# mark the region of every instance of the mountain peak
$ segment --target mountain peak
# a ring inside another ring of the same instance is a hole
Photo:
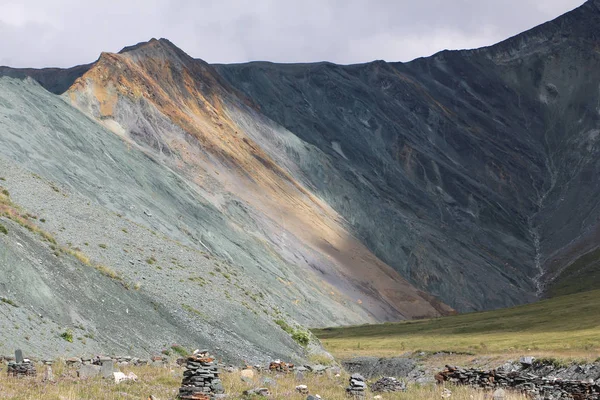
[[[154,38],[149,39],[151,40],[140,42],[134,45],[128,46],[125,47],[118,52],[118,54],[123,54],[136,51],[136,50],[145,49],[155,48],[159,46],[171,47],[179,50],[180,49],[167,39],[163,38],[158,39]]]
[[[117,53],[130,58],[137,62],[138,61],[146,59],[156,59],[154,60],[165,59],[178,60],[185,64],[192,61],[194,59],[166,38],[161,38],[159,39],[153,38],[148,41],[138,43],[134,45],[125,47]]]

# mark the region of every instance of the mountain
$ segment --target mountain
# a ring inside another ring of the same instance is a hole
[[[258,104],[262,113],[330,155],[354,187],[339,188],[313,178],[318,194],[352,223],[355,234],[376,254],[416,286],[434,294],[461,311],[501,307],[532,301],[544,294],[544,288],[577,256],[597,247],[597,187],[592,178],[598,169],[596,142],[599,125],[599,44],[600,1],[588,1],[581,7],[557,19],[491,47],[467,51],[446,51],[405,64],[377,61],[363,65],[341,66],[330,64],[280,65],[261,63],[216,66],[229,82]]]
[[[552,288],[587,274],[580,259],[596,249],[598,225],[596,171],[600,108],[599,44],[600,0],[594,0],[559,18],[496,45],[478,50],[446,51],[407,63],[374,62],[360,65],[255,63],[215,66],[191,57],[166,39],[155,39],[102,55],[93,63],[68,69],[21,70],[0,67],[0,185],[6,192],[1,199],[0,269],[1,331],[6,338],[0,351],[17,346],[39,354],[109,351],[151,353],[176,344],[217,348],[229,359],[259,360],[274,356],[301,360],[307,351],[287,333],[317,327],[430,317],[528,303],[552,293]],[[79,339],[70,343],[60,336],[70,329]],[[49,329],[39,330],[42,319]]]

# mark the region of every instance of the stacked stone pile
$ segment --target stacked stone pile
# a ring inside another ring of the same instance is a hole
[[[287,363],[280,360],[276,360],[272,362],[271,362],[269,366],[269,370],[273,372],[279,372],[286,373],[294,371],[295,367],[293,363]]]
[[[193,356],[187,357],[182,385],[179,391],[179,398],[187,400],[211,400],[216,398],[215,396],[223,393],[224,391],[222,383],[219,377],[218,367],[213,357],[211,357],[207,350],[196,352]]]
[[[384,377],[369,386],[372,392],[397,392],[406,391],[407,388],[405,383],[393,377]]]
[[[600,400],[600,385],[591,380],[571,380],[537,376],[529,372],[519,371],[505,372],[497,370],[485,371],[473,369],[464,369],[456,367],[447,366],[444,370],[436,374],[435,378],[438,383],[449,382],[461,385],[467,385],[487,389],[498,388],[511,388],[523,392],[536,399],[555,398],[572,398],[580,400]]]
[[[350,383],[346,390],[347,395],[356,399],[361,399],[365,398],[365,394],[366,386],[365,379],[362,375],[358,374],[353,374],[350,378]]]
[[[7,372],[9,376],[17,377],[28,376],[36,376],[36,369],[34,364],[31,360],[25,359],[20,362],[14,362],[12,361],[8,363],[8,368]]]

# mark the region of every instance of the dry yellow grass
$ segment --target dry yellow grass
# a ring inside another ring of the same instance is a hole
[[[42,380],[44,366],[40,368],[38,376],[29,378],[10,378],[3,372],[0,376],[0,398],[20,400],[88,400],[147,399],[151,395],[162,400],[175,400],[184,369],[177,367],[123,367],[122,372],[134,372],[139,378],[138,382],[115,384],[111,381],[98,378],[83,380],[77,378],[75,369],[66,367],[63,362],[53,365],[56,383],[47,383]],[[311,394],[319,394],[326,400],[346,400],[345,390],[348,380],[347,374],[339,377],[325,375],[319,376],[307,374],[302,382],[296,380],[293,374],[285,375],[264,374],[256,376],[253,382],[247,383],[241,381],[239,373],[223,373],[222,377],[226,393],[233,399],[241,399],[244,390],[264,385],[264,378],[271,378],[277,383],[271,387],[272,399],[305,400],[306,396],[295,392],[296,384],[307,384]],[[429,400],[440,399],[443,388],[434,385],[420,386],[410,386],[406,393],[382,394],[383,399]],[[464,387],[448,387],[453,391],[452,400],[482,400],[490,397],[488,393]],[[506,400],[525,400],[526,398],[519,394],[509,394]],[[367,391],[367,399],[373,398],[374,394]]]

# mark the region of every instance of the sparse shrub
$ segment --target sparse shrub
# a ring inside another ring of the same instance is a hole
[[[103,265],[97,265],[96,268],[99,271],[104,275],[112,279],[120,279],[120,277],[118,273],[110,268]]]
[[[2,194],[6,196],[6,197],[10,197],[10,194],[8,190],[6,189],[2,189]]]
[[[310,336],[308,332],[297,330],[292,335],[292,337],[296,342],[305,347],[309,344],[310,340]]]
[[[86,255],[79,251],[75,251],[72,253],[75,257],[75,258],[81,262],[86,265],[90,265],[90,259]]]
[[[185,357],[189,355],[189,352],[183,347],[179,345],[175,344],[171,346],[171,349],[176,353],[183,357]]]
[[[8,234],[8,230],[4,225],[0,224],[0,233],[2,233],[6,235]]]
[[[68,329],[59,336],[68,342],[73,343],[73,332],[69,329]]]
[[[4,297],[0,297],[0,302],[7,304],[8,304],[14,307],[18,307],[18,305],[12,300]]]
[[[282,319],[278,319],[273,321],[279,326],[286,332],[291,335],[292,334],[294,333],[294,329],[285,322],[286,321]]]
[[[107,247],[107,245],[105,244],[99,244],[98,246],[103,249],[106,249]]]
[[[182,304],[182,308],[188,312],[196,315],[202,318],[207,319],[208,319],[208,315],[207,315],[201,311],[194,308],[186,304]]]
[[[536,359],[533,364],[536,366],[551,366],[555,368],[559,368],[568,367],[570,363],[567,361],[552,357],[544,357],[542,358]]]
[[[39,231],[40,235],[47,241],[55,245],[57,244],[56,239],[50,234],[46,232],[42,231]]]

